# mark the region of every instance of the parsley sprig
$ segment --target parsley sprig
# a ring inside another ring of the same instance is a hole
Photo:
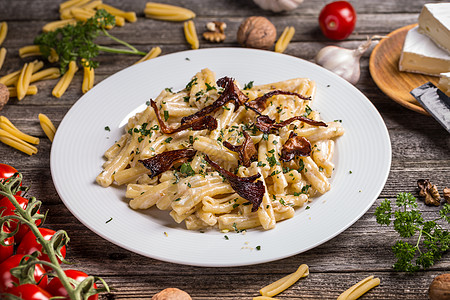
[[[393,226],[403,240],[399,240],[392,246],[392,250],[397,260],[393,267],[395,271],[415,272],[419,270],[428,268],[441,259],[443,253],[449,249],[450,245],[450,233],[439,224],[445,222],[450,223],[450,205],[446,203],[439,212],[439,217],[429,221],[425,221],[418,207],[416,198],[410,193],[399,193],[397,197],[395,204],[397,208],[393,209],[389,200],[385,199],[376,209],[375,213],[376,219],[378,224],[389,226],[392,220]]]
[[[58,54],[61,73],[65,73],[68,65],[71,61],[76,61],[80,63],[84,60],[83,66],[94,68],[98,67],[98,62],[93,59],[98,56],[100,51],[113,53],[126,54],[146,55],[146,53],[139,51],[134,47],[126,42],[119,39],[111,35],[106,29],[115,25],[115,17],[103,9],[96,10],[96,14],[85,22],[78,21],[75,25],[67,25],[54,31],[46,32],[39,35],[35,38],[34,43],[40,46],[40,50],[45,58],[50,56],[52,48]],[[129,49],[120,49],[99,45],[95,43],[95,39],[101,35],[105,36],[127,47]]]

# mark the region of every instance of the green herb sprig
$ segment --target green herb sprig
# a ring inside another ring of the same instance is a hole
[[[438,223],[450,223],[450,205],[446,203],[439,211],[439,217],[429,221],[425,221],[418,207],[416,198],[410,193],[399,193],[395,202],[396,209],[393,209],[390,201],[386,199],[376,208],[375,213],[377,223],[388,226],[393,222],[393,227],[398,233],[403,240],[399,240],[392,246],[392,250],[397,260],[393,267],[395,271],[414,272],[431,267],[434,263],[440,260],[444,252],[448,250],[450,246],[450,233]]]
[[[40,46],[40,50],[44,57],[50,56],[52,48],[58,55],[61,74],[65,73],[68,65],[71,61],[75,61],[87,67],[95,68],[98,66],[98,62],[94,60],[99,54],[100,51],[113,53],[126,54],[146,55],[146,53],[139,51],[134,47],[126,42],[119,39],[111,35],[106,29],[115,25],[115,17],[103,9],[96,10],[96,14],[85,22],[78,21],[75,25],[67,25],[54,31],[46,32],[39,35],[35,38],[34,43]],[[113,48],[96,44],[95,39],[101,35],[105,36],[119,43],[129,49],[123,49]]]

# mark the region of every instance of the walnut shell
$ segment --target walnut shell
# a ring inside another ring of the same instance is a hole
[[[0,110],[2,110],[4,106],[5,106],[9,99],[9,91],[7,87],[4,84],[0,83]]]
[[[432,300],[449,300],[450,298],[450,274],[441,274],[434,279],[430,285],[428,292],[429,298]]]
[[[150,300],[192,300],[192,299],[189,294],[184,291],[177,288],[166,288],[153,296]]]
[[[265,17],[257,16],[253,16],[246,19],[240,26],[238,30],[237,37],[237,41],[242,45],[246,47],[262,49],[268,49],[272,47],[275,42],[277,34],[275,26],[267,19]]]

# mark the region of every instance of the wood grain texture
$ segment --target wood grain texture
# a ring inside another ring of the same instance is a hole
[[[361,78],[356,86],[367,96],[380,113],[388,129],[392,146],[392,164],[387,183],[375,203],[365,215],[340,235],[309,251],[274,262],[238,268],[206,268],[172,264],[144,257],[120,248],[93,233],[76,219],[63,204],[54,187],[50,171],[50,157],[51,145],[39,125],[37,114],[46,113],[57,127],[69,109],[81,96],[81,71],[76,75],[73,83],[61,99],[52,98],[51,91],[57,80],[37,82],[39,93],[19,101],[12,99],[0,113],[9,118],[20,130],[41,138],[38,154],[30,157],[0,143],[0,162],[13,165],[23,173],[26,185],[30,186],[29,194],[43,201],[43,210],[49,211],[45,226],[55,229],[65,229],[71,237],[67,257],[76,266],[71,266],[105,279],[112,288],[111,293],[101,295],[99,299],[150,299],[153,294],[167,287],[178,287],[190,293],[193,299],[252,299],[260,288],[292,272],[302,263],[309,264],[311,274],[278,296],[279,299],[336,299],[341,292],[369,274],[381,278],[381,284],[360,299],[427,299],[428,286],[434,277],[450,270],[450,254],[446,254],[441,261],[428,270],[414,274],[397,273],[392,270],[394,259],[390,247],[397,239],[396,233],[390,228],[380,226],[375,222],[374,211],[384,198],[393,200],[398,192],[411,192],[417,197],[416,181],[420,178],[428,178],[441,189],[450,185],[450,135],[432,118],[407,109],[392,100],[377,87],[369,72],[370,51],[361,58]],[[201,40],[200,47],[239,47],[235,34],[241,22],[248,16],[261,15],[271,19],[280,34],[285,26],[295,26],[296,34],[284,53],[312,61],[319,50],[326,45],[337,45],[348,48],[356,48],[367,36],[387,34],[403,26],[417,22],[417,17],[425,1],[421,0],[378,1],[368,0],[351,1],[358,14],[358,22],[354,32],[346,41],[334,42],[323,37],[318,28],[317,17],[321,8],[330,0],[307,0],[293,11],[279,14],[263,11],[250,0],[160,0],[189,8],[197,12],[196,27],[200,34],[208,21],[219,20],[227,23],[227,38],[223,44],[211,44]],[[10,31],[3,45],[9,51],[0,76],[20,68],[24,62],[18,55],[18,48],[31,44],[43,25],[58,18],[58,5],[62,0],[0,0],[0,21],[8,21]],[[162,55],[190,49],[183,38],[182,23],[171,23],[145,19],[143,15],[145,0],[126,1],[104,0],[104,2],[125,10],[136,11],[138,22],[114,29],[110,32],[146,52],[156,45],[162,47]],[[98,58],[100,65],[96,72],[96,83],[134,63],[138,57],[103,54]],[[433,218],[437,208],[425,206],[421,201],[419,205],[426,218]],[[100,37],[97,42],[110,46],[119,45]]]

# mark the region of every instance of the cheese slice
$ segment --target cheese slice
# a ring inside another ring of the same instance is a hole
[[[414,27],[407,33],[400,58],[399,63],[399,67],[400,71],[404,71],[425,74],[439,77],[440,73],[450,72],[450,55],[445,51],[439,47],[428,37],[418,32],[418,27]]]
[[[446,72],[448,73],[441,73],[440,75],[440,79],[438,85],[439,89],[443,91],[446,95],[450,97],[450,72]]]
[[[432,39],[437,45],[445,50],[450,54],[450,2],[445,3],[430,3],[424,5],[418,19],[419,25],[419,32],[426,35]]]

